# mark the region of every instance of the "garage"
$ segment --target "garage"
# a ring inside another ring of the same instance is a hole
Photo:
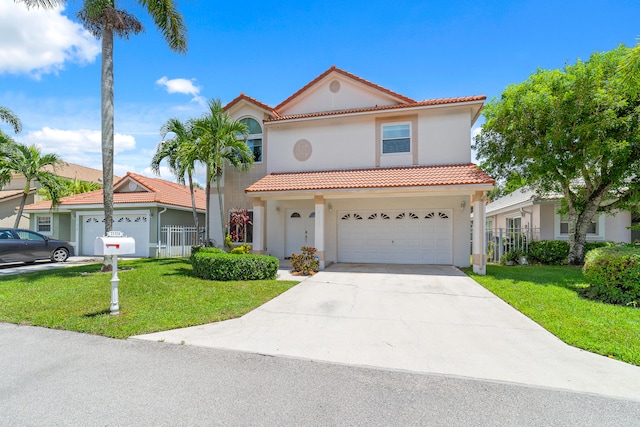
[[[453,213],[451,209],[405,209],[403,210],[359,210],[338,212],[338,262],[361,263],[429,264],[453,264]]]
[[[114,219],[113,230],[122,231],[126,236],[135,238],[135,256],[140,257],[149,257],[149,213],[141,214],[114,214]],[[80,251],[80,255],[94,255],[94,244],[96,237],[104,236],[104,215],[86,215],[81,217],[82,223],[82,245]]]

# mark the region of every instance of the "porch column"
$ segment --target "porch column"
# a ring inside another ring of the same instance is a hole
[[[317,255],[319,259],[319,269],[324,271],[325,265],[325,240],[324,236],[325,228],[325,222],[324,218],[325,214],[325,205],[323,196],[314,196],[315,208],[315,240],[314,244],[317,251]]]
[[[487,259],[485,251],[486,219],[486,213],[485,204],[486,196],[484,192],[476,192],[472,197],[474,215],[472,255],[473,271],[475,274],[486,275],[486,261]]]
[[[264,231],[265,227],[264,223],[265,217],[264,213],[265,211],[265,202],[257,198],[253,198],[253,243],[252,252],[255,254],[264,254]]]

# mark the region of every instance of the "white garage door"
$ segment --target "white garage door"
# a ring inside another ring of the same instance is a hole
[[[112,230],[122,231],[127,236],[135,238],[135,256],[142,257],[149,257],[149,221],[148,214],[115,214]],[[81,255],[94,255],[94,244],[96,237],[104,236],[104,215],[91,215],[89,216],[82,216],[82,238]]]
[[[344,211],[338,213],[338,262],[420,264],[453,264],[453,221],[451,209],[409,210]]]

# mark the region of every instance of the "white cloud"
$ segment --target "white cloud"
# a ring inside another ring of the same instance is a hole
[[[182,79],[184,78],[168,79],[165,75],[156,81],[156,84],[164,87],[169,94],[177,93],[191,95],[194,97],[190,101],[201,105],[206,105],[206,99],[200,95],[201,88],[195,84],[195,79]]]
[[[66,161],[92,167],[96,167],[101,168],[101,131],[84,129],[74,130],[53,129],[48,127],[44,127],[40,130],[30,131],[25,135],[17,138],[20,142],[28,145],[35,144],[45,153],[55,153],[59,155]],[[136,148],[136,139],[131,135],[116,133],[114,136],[114,150],[115,154],[134,149]]]
[[[73,62],[82,64],[92,62],[100,52],[99,42],[79,24],[72,21],[62,14],[64,7],[58,7],[51,9],[35,8],[27,9],[24,4],[8,0],[2,0],[0,4],[0,68],[0,74],[5,73],[19,74],[24,72],[38,78],[41,74],[54,73],[63,68],[66,62]]]

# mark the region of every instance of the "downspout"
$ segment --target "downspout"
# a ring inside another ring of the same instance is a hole
[[[533,220],[533,215],[532,211],[528,211],[521,207],[520,210],[521,216],[523,216],[526,214],[530,215],[529,216],[529,242],[532,238]]]
[[[161,243],[161,215],[167,211],[168,209],[166,206],[162,211],[158,212],[157,219],[157,257],[160,257]]]

